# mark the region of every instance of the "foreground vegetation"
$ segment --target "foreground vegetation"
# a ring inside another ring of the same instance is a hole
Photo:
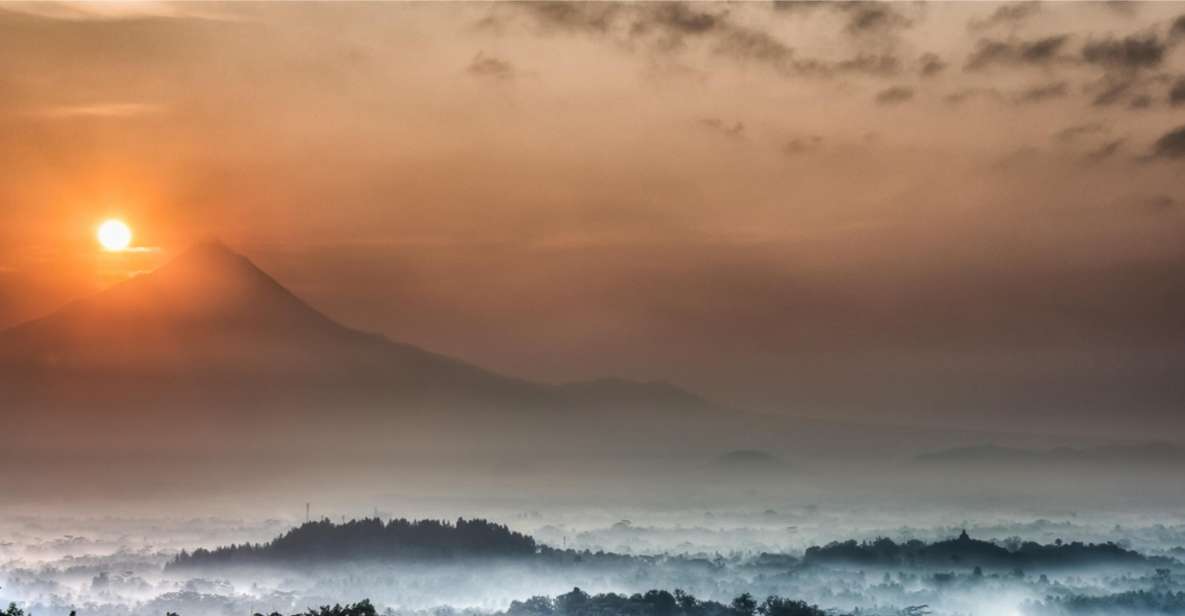
[[[509,609],[491,616],[828,616],[828,612],[802,601],[771,596],[760,602],[747,593],[739,596],[727,605],[713,601],[702,601],[680,590],[673,593],[663,590],[656,590],[630,595],[611,593],[591,595],[576,587],[571,592],[554,597],[537,596],[523,601],[513,601]],[[353,604],[325,606],[297,613],[290,616],[378,616],[379,612],[368,599]],[[10,605],[0,616],[32,616],[14,605]],[[278,612],[272,612],[269,616],[284,616]],[[164,616],[181,616],[171,612]],[[258,613],[253,616],[265,616]]]
[[[1098,596],[1076,595],[1059,598],[1051,598],[1043,602],[1027,607],[1025,612],[1041,616],[1113,616],[1119,614],[1138,614],[1144,616],[1185,616],[1185,592],[1131,591]]]

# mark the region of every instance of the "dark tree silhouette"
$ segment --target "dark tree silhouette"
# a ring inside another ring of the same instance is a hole
[[[377,561],[461,558],[519,557],[534,555],[539,547],[532,537],[509,530],[506,526],[479,519],[468,520],[460,518],[454,523],[432,520],[410,521],[404,518],[384,522],[374,517],[337,524],[326,520],[308,522],[265,544],[243,544],[217,548],[213,550],[199,549],[191,553],[183,551],[168,565],[169,569],[234,565],[309,565],[350,561]]]
[[[1145,556],[1112,543],[1086,544],[1079,542],[1044,544],[1026,541],[1013,546],[1003,546],[991,542],[972,539],[964,532],[956,539],[931,543],[914,540],[899,544],[888,538],[879,538],[870,542],[859,542],[852,540],[811,547],[806,550],[803,560],[805,564],[844,564],[887,567],[916,566],[948,568],[953,566],[966,567],[979,570],[988,569],[1019,571],[1031,568],[1063,568],[1094,565],[1132,565],[1170,563],[1169,559]]]

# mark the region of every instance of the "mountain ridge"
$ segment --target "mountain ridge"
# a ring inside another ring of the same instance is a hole
[[[152,406],[154,415],[173,415],[190,422],[196,412],[212,419],[221,412],[223,425],[270,424],[265,419],[312,422],[308,417],[333,410],[344,421],[392,423],[394,415],[421,423],[441,421],[444,415],[456,415],[458,425],[482,415],[501,416],[513,414],[537,418],[583,409],[596,417],[626,418],[628,410],[717,412],[721,409],[697,395],[667,383],[600,379],[553,385],[502,375],[471,363],[340,324],[301,299],[245,257],[214,241],[191,247],[156,270],[124,281],[89,297],[76,300],[43,317],[0,331],[0,387],[34,407],[54,406],[80,417],[82,405],[104,408],[103,417],[135,420],[134,406]]]
[[[704,452],[737,449],[832,453],[833,442],[858,452],[900,450],[913,442],[961,443],[973,437],[928,428],[851,426],[844,423],[753,413],[724,406],[667,382],[604,378],[558,384],[539,383],[504,375],[445,355],[340,324],[301,299],[245,257],[216,242],[205,242],[185,251],[164,266],[67,305],[43,317],[0,331],[0,389],[6,397],[0,415],[10,430],[39,447],[111,448],[117,439],[125,450],[177,450],[178,455],[198,455],[208,449],[267,448],[289,455],[304,448],[328,452],[361,447],[375,456],[403,448],[497,457],[496,451],[548,451],[554,455],[659,454],[701,459]]]

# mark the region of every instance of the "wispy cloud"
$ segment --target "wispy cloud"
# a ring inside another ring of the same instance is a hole
[[[875,100],[879,105],[892,105],[904,103],[911,100],[914,96],[914,92],[913,88],[904,86],[894,86],[881,91],[876,95]]]
[[[471,75],[481,78],[486,78],[498,81],[504,81],[513,79],[516,74],[516,69],[510,62],[502,59],[479,52],[474,58],[466,70]]]
[[[1015,27],[1028,20],[1040,12],[1042,6],[1037,2],[1021,2],[999,6],[991,15],[981,19],[975,19],[968,23],[968,31],[980,31],[999,26]]]
[[[729,123],[717,117],[704,118],[699,121],[700,125],[731,138],[743,139],[745,135],[745,127],[743,123],[739,121]]]
[[[14,12],[49,19],[80,21],[113,21],[131,19],[155,18],[170,19],[196,19],[220,21],[241,21],[243,17],[224,11],[225,7],[210,3],[183,3],[159,2],[148,0],[134,2],[113,0],[100,2],[48,1],[19,2],[7,3],[0,6],[0,11]]]
[[[1040,66],[1047,65],[1060,57],[1059,53],[1069,38],[1067,35],[1056,35],[1033,40],[1001,40],[983,39],[979,41],[976,48],[967,61],[964,67],[965,71],[976,71],[998,65],[1015,66]]]
[[[1152,146],[1151,151],[1148,157],[1156,159],[1169,159],[1178,160],[1185,159],[1185,124],[1166,133],[1157,140]]]
[[[37,116],[51,118],[122,118],[158,114],[164,112],[164,107],[159,105],[140,103],[92,103],[90,104],[66,105],[56,105],[43,107],[29,113]]]

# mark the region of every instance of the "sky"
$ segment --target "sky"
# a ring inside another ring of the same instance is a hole
[[[1155,431],[1180,427],[1185,357],[1185,3],[589,4],[0,4],[0,328],[14,325],[168,261],[194,242],[214,237],[249,257],[301,297],[342,323],[471,361],[499,372],[549,382],[609,376],[670,381],[728,405],[768,412],[868,422],[1105,433],[1141,421]],[[135,251],[104,254],[93,240],[97,224],[116,215],[135,231]]]

